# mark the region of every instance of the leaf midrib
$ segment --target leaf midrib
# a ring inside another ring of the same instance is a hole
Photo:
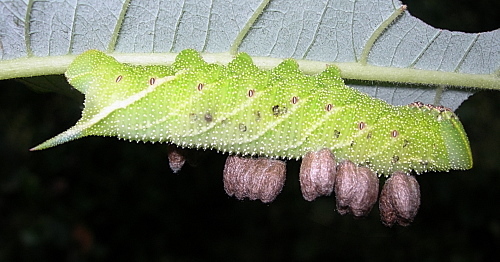
[[[307,74],[317,74],[323,71],[327,65],[334,65],[339,67],[341,71],[341,76],[346,79],[381,82],[399,83],[420,85],[439,86],[443,86],[455,88],[475,88],[500,90],[500,82],[497,76],[493,74],[473,74],[427,70],[411,68],[402,68],[375,66],[370,64],[364,65],[358,62],[328,63],[323,61],[301,60],[297,60],[302,71]],[[63,74],[76,55],[65,55],[61,56],[20,58],[0,62],[0,80],[4,79],[35,76]],[[171,65],[175,59],[176,54],[172,53],[155,53],[149,54],[143,53],[139,54],[135,53],[120,53],[112,55],[120,62],[138,65],[155,65],[160,64],[167,65]],[[271,69],[283,61],[283,59],[267,57],[253,57],[254,63],[259,67],[263,69]],[[204,59],[209,63],[217,63],[226,64],[232,60],[233,56],[227,53],[212,53],[210,54],[203,54]]]

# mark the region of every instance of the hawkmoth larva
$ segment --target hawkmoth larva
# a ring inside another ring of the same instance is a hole
[[[128,140],[172,143],[182,147],[197,148],[210,148],[233,154],[289,159],[300,159],[309,152],[316,152],[324,148],[331,150],[338,162],[349,160],[358,165],[367,167],[378,175],[384,174],[388,175],[398,171],[406,173],[472,168],[472,159],[469,143],[463,127],[455,114],[449,109],[416,102],[406,106],[394,106],[346,86],[340,76],[338,68],[330,66],[322,73],[311,76],[302,74],[294,60],[288,58],[272,70],[263,70],[254,65],[249,55],[240,52],[229,65],[210,64],[204,61],[198,52],[189,49],[181,52],[172,66],[134,66],[117,62],[114,58],[96,50],[87,51],[75,59],[65,74],[70,84],[86,95],[85,106],[81,118],[75,126],[34,148],[40,150],[86,136],[114,136]]]

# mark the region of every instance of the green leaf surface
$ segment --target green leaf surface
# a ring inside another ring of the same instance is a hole
[[[419,20],[403,9],[401,2],[364,0],[356,1],[200,1],[132,1],[128,0],[96,1],[16,1],[0,0],[0,79],[63,73],[75,55],[89,49],[99,49],[114,54],[120,61],[138,64],[171,64],[176,53],[187,48],[193,48],[207,54],[209,61],[228,62],[236,52],[246,52],[253,56],[260,67],[272,67],[285,58],[291,57],[299,60],[302,70],[308,73],[317,73],[323,70],[326,64],[334,63],[341,68],[343,77],[351,80],[348,84],[372,95],[394,104],[406,104],[417,100],[425,103],[440,104],[456,109],[471,93],[471,87],[500,89],[498,73],[500,60],[500,30],[473,34],[436,29]]]

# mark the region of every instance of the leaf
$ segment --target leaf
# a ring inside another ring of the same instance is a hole
[[[402,9],[399,1],[374,1],[370,0],[350,1],[219,1],[206,2],[202,1],[166,2],[117,0],[109,1],[0,1],[0,44],[1,50],[0,79],[49,74],[61,74],[73,58],[72,54],[78,54],[89,49],[99,49],[114,53],[123,62],[147,64],[172,62],[174,55],[161,54],[147,55],[142,53],[176,53],[187,48],[194,48],[205,53],[210,53],[214,61],[227,62],[232,54],[241,51],[262,59],[254,59],[259,66],[268,67],[276,65],[280,60],[271,58],[286,58],[291,57],[301,60],[301,69],[309,73],[317,73],[323,70],[326,64],[334,63],[341,68],[343,77],[355,81],[346,83],[374,96],[381,98],[393,104],[405,104],[418,100],[426,103],[441,104],[454,109],[471,94],[470,90],[456,89],[461,86],[500,89],[498,73],[500,60],[500,30],[485,33],[469,34],[432,28]]]

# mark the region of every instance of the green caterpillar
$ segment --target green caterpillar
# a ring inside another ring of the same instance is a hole
[[[242,52],[226,66],[206,63],[197,51],[188,49],[181,52],[172,66],[136,66],[120,63],[100,51],[90,50],[77,57],[69,67],[65,74],[70,84],[86,96],[82,117],[75,126],[32,149],[41,150],[86,136],[114,136],[128,140],[172,143],[183,147],[196,148],[210,148],[233,154],[267,156],[265,157],[299,159],[309,152],[315,152],[323,148],[330,148],[338,160],[347,159],[380,174],[391,174],[396,171],[409,172],[444,171],[452,169],[468,169],[472,167],[472,157],[466,133],[456,115],[448,108],[425,105],[418,102],[405,106],[393,106],[346,86],[340,76],[338,68],[330,66],[320,74],[312,76],[304,75],[294,60],[288,58],[272,70],[262,70],[253,64],[251,57]]]

